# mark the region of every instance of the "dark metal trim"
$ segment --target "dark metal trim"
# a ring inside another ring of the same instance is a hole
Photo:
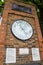
[[[26,7],[21,5],[15,4],[13,2],[12,6],[12,10],[15,10],[28,13],[28,14],[32,14],[32,9],[30,7]]]

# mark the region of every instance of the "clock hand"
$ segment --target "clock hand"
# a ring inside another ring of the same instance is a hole
[[[27,34],[24,29],[23,29],[21,25],[20,24],[20,28],[24,31],[25,35]]]

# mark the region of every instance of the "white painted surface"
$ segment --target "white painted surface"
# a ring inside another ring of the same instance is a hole
[[[0,18],[0,24],[1,26],[2,19],[1,15]]]
[[[40,57],[39,48],[32,48],[32,57],[33,61],[40,61]]]
[[[7,48],[6,51],[6,62],[4,63],[16,63],[16,48]]]
[[[25,55],[29,54],[29,49],[27,48],[20,48],[19,51],[20,56],[21,55]]]

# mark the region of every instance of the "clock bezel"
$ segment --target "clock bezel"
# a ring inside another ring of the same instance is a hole
[[[32,28],[33,32],[32,30],[32,34],[31,37],[25,40],[19,38],[13,33],[12,28],[13,23],[19,20],[22,20],[28,23],[29,22],[23,19],[17,19],[12,21],[14,22],[11,24],[11,28],[10,29],[13,36],[17,39],[22,41],[26,41],[30,39],[31,39],[32,35],[33,37],[34,31],[32,25],[29,23]]]

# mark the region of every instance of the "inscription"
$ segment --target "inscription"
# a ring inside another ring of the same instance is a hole
[[[33,61],[40,61],[40,57],[39,48],[32,48],[32,55]]]
[[[6,51],[6,62],[4,63],[16,63],[16,48],[7,48]]]
[[[12,4],[12,10],[15,10],[25,12],[32,14],[32,9],[29,7],[25,7],[20,5],[14,4]]]

